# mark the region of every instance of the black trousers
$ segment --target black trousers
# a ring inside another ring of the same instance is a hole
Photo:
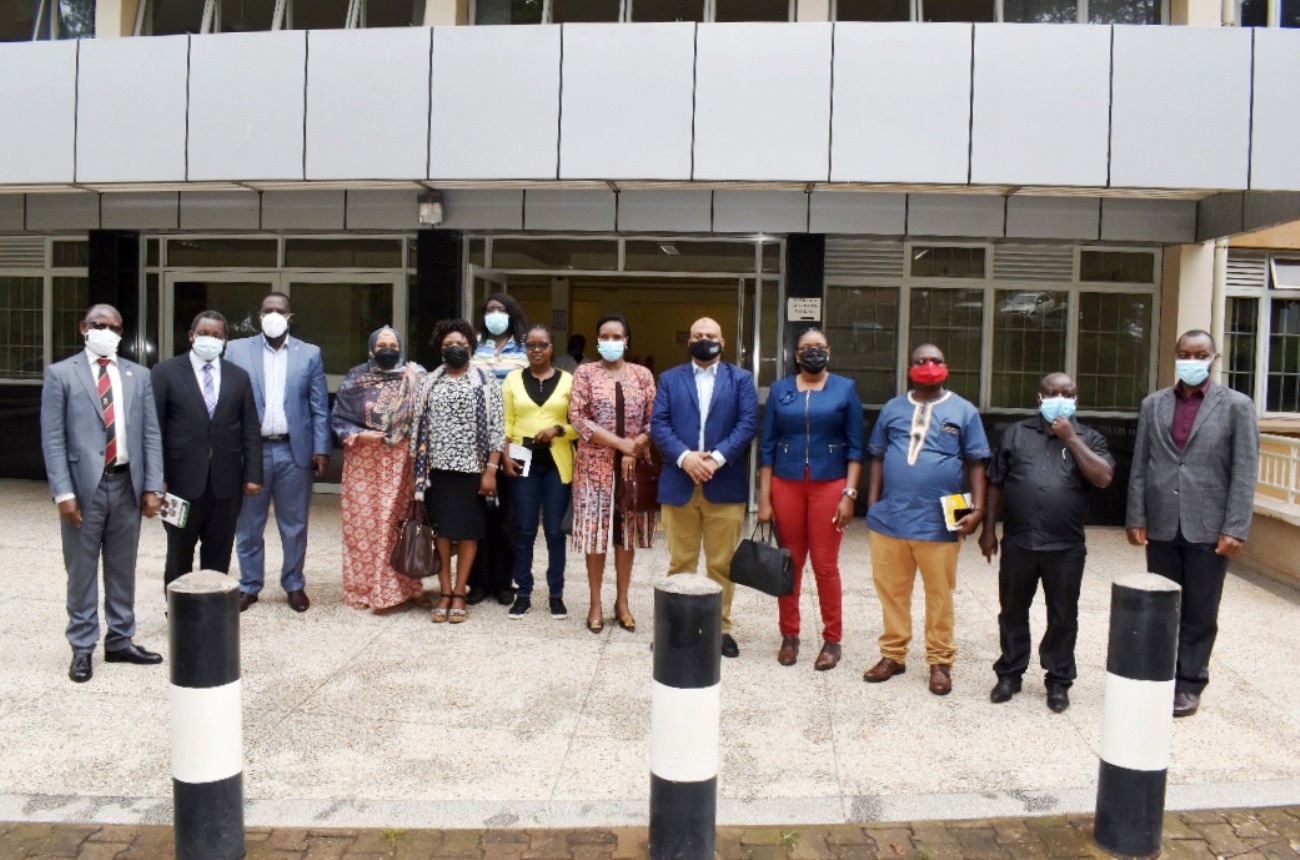
[[[1146,549],[1148,571],[1170,579],[1182,587],[1182,592],[1176,675],[1176,691],[1199,695],[1208,683],[1208,664],[1217,634],[1217,618],[1229,561],[1228,557],[1215,554],[1217,543],[1191,543],[1186,540],[1180,530],[1173,541],[1149,540]]]
[[[482,589],[491,594],[514,589],[514,547],[517,528],[514,507],[513,480],[502,472],[497,472],[498,507],[487,509],[487,525],[486,538],[479,542],[475,561],[468,580],[469,587]]]
[[[1028,668],[1031,648],[1029,611],[1041,579],[1048,616],[1046,628],[1039,647],[1040,664],[1046,673],[1046,682],[1070,686],[1077,675],[1074,653],[1078,630],[1078,603],[1087,549],[1083,544],[1061,550],[1037,551],[1024,549],[1009,541],[1003,541],[999,573],[999,593],[1001,610],[998,618],[1002,653],[993,667],[999,677],[1021,677]]]
[[[231,498],[213,497],[210,479],[202,497],[190,500],[191,506],[185,527],[181,529],[166,523],[167,545],[164,579],[164,587],[181,576],[193,570],[195,550],[198,546],[200,569],[229,573],[233,546],[239,514],[243,501],[242,494]]]

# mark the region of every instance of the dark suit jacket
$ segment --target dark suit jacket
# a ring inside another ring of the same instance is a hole
[[[747,502],[749,497],[748,449],[757,432],[759,406],[752,374],[732,364],[720,361],[704,433],[706,451],[719,451],[727,462],[704,486],[704,498],[715,504]],[[699,441],[700,419],[699,397],[694,375],[694,361],[665,371],[660,378],[652,412],[651,435],[665,458],[659,485],[659,501],[664,504],[685,505],[690,499],[696,484],[676,463],[683,452],[697,450]]]
[[[1185,449],[1180,452],[1172,442],[1175,392],[1172,387],[1159,390],[1142,400],[1128,492],[1126,524],[1129,528],[1146,527],[1149,540],[1173,541],[1180,528],[1187,542],[1216,543],[1220,533],[1246,541],[1252,520],[1260,442],[1253,401],[1239,392],[1211,382],[1199,409]]]
[[[210,418],[187,351],[154,367],[152,374],[158,417],[163,439],[164,478],[171,493],[187,500],[199,499],[204,493],[211,473],[213,494],[220,499],[241,496],[244,483],[261,484],[263,478],[260,424],[248,373],[232,363],[222,360],[220,386],[214,415]]]

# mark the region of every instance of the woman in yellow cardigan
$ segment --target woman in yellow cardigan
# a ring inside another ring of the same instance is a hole
[[[548,566],[549,606],[552,619],[566,619],[567,611],[562,598],[566,557],[562,523],[570,504],[573,469],[573,441],[578,437],[568,418],[572,375],[551,365],[555,344],[549,328],[539,324],[529,328],[523,341],[529,366],[509,373],[503,384],[506,435],[510,444],[524,447],[532,452],[526,477],[519,462],[507,456],[504,461],[505,470],[514,480],[513,492],[516,519],[515,572],[516,595],[508,617],[515,621],[529,612],[534,581],[532,570],[533,550],[540,518],[547,546]]]

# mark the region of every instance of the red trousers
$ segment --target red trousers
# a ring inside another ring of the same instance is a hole
[[[771,494],[774,516],[781,544],[791,552],[794,570],[794,590],[791,595],[779,598],[780,631],[783,636],[798,636],[800,631],[799,604],[804,563],[810,554],[817,587],[825,641],[839,643],[842,637],[842,590],[838,559],[843,534],[834,527],[834,517],[846,483],[844,478],[826,481],[812,481],[806,469],[803,481],[786,480],[772,476]]]

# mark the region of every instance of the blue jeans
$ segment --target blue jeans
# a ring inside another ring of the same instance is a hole
[[[534,583],[532,568],[535,541],[540,519],[546,540],[548,560],[547,579],[551,597],[562,597],[566,559],[565,548],[566,537],[561,530],[562,522],[570,501],[571,486],[563,483],[557,468],[552,468],[542,473],[514,480],[512,487],[515,503],[517,530],[515,540],[515,570],[514,577],[518,596],[525,597],[531,596]]]

